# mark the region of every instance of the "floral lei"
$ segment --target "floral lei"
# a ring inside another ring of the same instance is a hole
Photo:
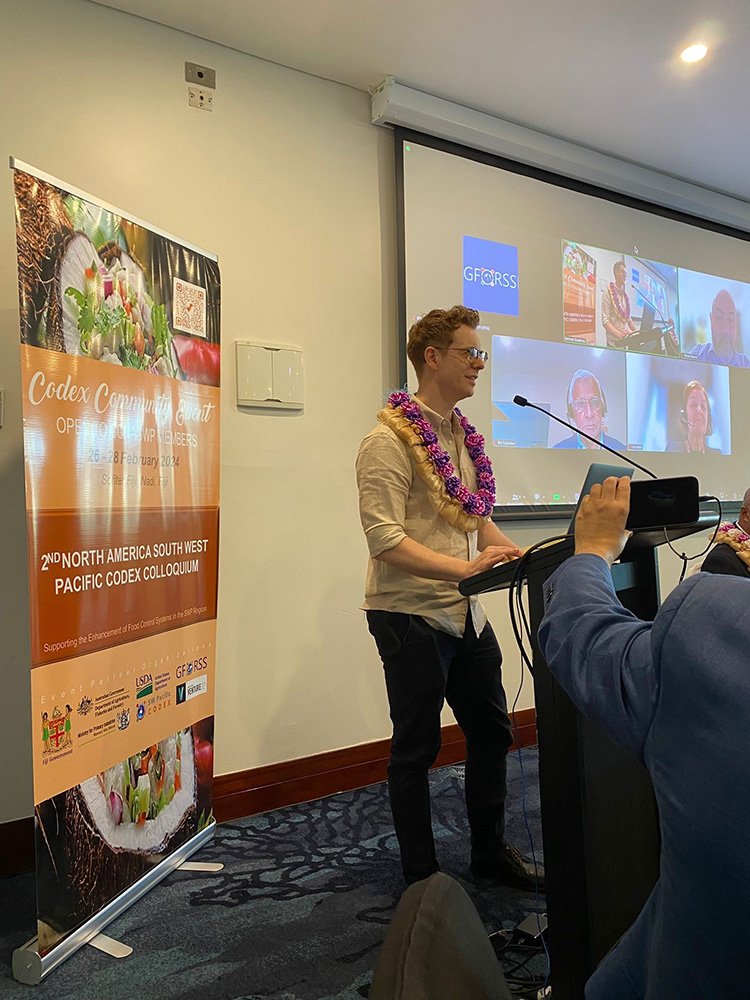
[[[745,532],[735,523],[727,522],[720,525],[715,540],[717,544],[727,544],[735,550],[739,558],[750,567],[750,536]]]
[[[406,391],[390,394],[387,407],[378,413],[378,419],[396,433],[398,437],[413,448],[418,472],[427,485],[429,499],[435,509],[455,526],[464,531],[478,530],[492,511],[495,499],[495,481],[493,477],[491,461],[484,452],[484,439],[457,407],[455,411],[465,435],[465,443],[477,474],[478,489],[474,494],[461,482],[447,452],[440,447],[437,435],[417,404]]]
[[[611,298],[616,310],[623,320],[627,321],[631,316],[629,298],[623,286],[622,293],[620,293],[615,282],[610,282],[608,286]]]

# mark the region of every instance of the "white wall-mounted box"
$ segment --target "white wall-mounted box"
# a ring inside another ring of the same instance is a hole
[[[236,377],[236,405],[294,409],[304,409],[303,363],[303,353],[301,348],[289,345],[244,341],[235,341]]]

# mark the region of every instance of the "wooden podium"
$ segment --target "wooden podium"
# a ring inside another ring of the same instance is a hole
[[[537,631],[543,615],[543,584],[556,568],[574,553],[573,537],[530,554],[524,577],[528,587],[529,618],[533,637],[534,684],[539,753],[539,771],[551,976],[554,1000],[583,1000],[585,982],[638,915],[654,885],[659,873],[659,834],[657,810],[649,775],[643,766],[580,715],[565,692],[554,679],[536,644]],[[666,542],[664,530],[636,531],[611,573],[620,602],[642,620],[653,620],[660,604],[657,548]],[[518,564],[510,563],[463,580],[458,589],[465,596],[509,588]],[[669,530],[670,541],[715,526],[715,516],[704,515],[691,527]]]

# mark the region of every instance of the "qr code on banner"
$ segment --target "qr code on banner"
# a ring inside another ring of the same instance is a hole
[[[206,324],[206,291],[203,287],[175,278],[173,282],[173,328],[177,330],[202,337],[207,337]]]

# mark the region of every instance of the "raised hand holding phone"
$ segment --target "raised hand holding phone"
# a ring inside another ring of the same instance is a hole
[[[577,515],[575,525],[575,554],[589,553],[601,556],[611,566],[619,557],[631,533],[626,528],[630,504],[630,478],[626,476],[621,478],[609,477],[601,485],[595,484],[588,495],[584,497]]]

